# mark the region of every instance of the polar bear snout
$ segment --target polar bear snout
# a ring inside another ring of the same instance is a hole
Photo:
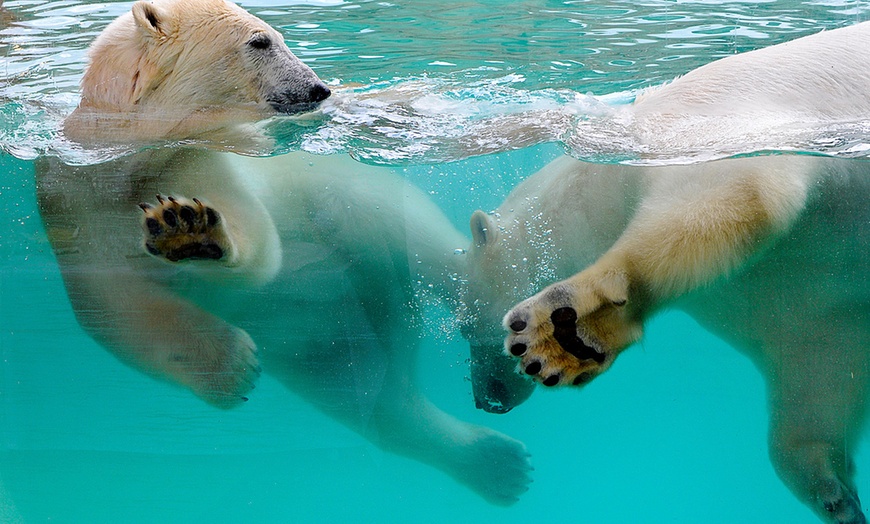
[[[284,114],[295,114],[314,110],[325,100],[331,95],[331,90],[325,85],[321,81],[313,84],[301,94],[298,89],[294,89],[271,95],[267,98],[267,102],[276,112]]]
[[[310,94],[313,101],[318,103],[323,101],[327,99],[331,94],[331,90],[324,84],[321,83],[316,85],[311,89]]]
[[[472,390],[476,407],[489,413],[498,414],[505,414],[528,399],[534,389],[534,383],[515,373],[514,368],[515,364],[501,352],[501,345],[497,344],[472,344],[470,348],[471,358],[470,366]]]
[[[259,47],[264,44],[252,45],[262,40],[254,38],[248,45],[249,68],[253,71],[260,97],[278,113],[291,114],[313,110],[331,95],[331,91],[310,67],[301,61],[280,39],[280,35],[274,35],[275,42],[265,48]]]
[[[295,114],[314,110],[325,100],[331,95],[331,91],[323,82],[316,82],[300,93],[300,89],[293,89],[286,91],[272,94],[267,97],[267,101],[271,108],[278,113],[285,114]]]
[[[489,382],[485,392],[479,394],[475,394],[475,407],[489,413],[498,414],[504,414],[512,410],[513,406],[505,404],[502,399],[509,397],[507,388],[503,382],[497,379],[494,379]]]

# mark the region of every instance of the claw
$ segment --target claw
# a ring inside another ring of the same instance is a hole
[[[156,198],[160,204],[163,204],[165,202],[163,198],[159,193],[158,195],[157,193]]]
[[[149,210],[153,208],[154,207],[149,204],[144,202],[142,202],[137,205],[144,211],[142,212],[146,212]]]

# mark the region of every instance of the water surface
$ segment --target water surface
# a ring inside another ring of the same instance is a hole
[[[85,152],[71,147],[58,133],[58,124],[75,106],[88,43],[115,17],[130,9],[130,2],[6,0],[0,20],[0,370],[0,521],[92,523],[135,522],[526,522],[539,519],[615,523],[817,522],[778,481],[766,456],[767,419],[762,382],[748,361],[677,312],[662,315],[651,322],[645,341],[624,354],[614,370],[583,391],[538,391],[526,404],[501,417],[475,410],[468,381],[467,346],[448,324],[427,325],[420,367],[427,392],[440,407],[460,418],[490,426],[525,442],[533,456],[535,483],[517,505],[506,509],[489,506],[435,470],[382,452],[289,394],[267,375],[243,409],[217,412],[189,395],[127,369],[84,334],[75,321],[36,207],[33,158],[53,154],[72,162],[88,163],[121,153],[111,150]],[[291,48],[337,91],[319,113],[301,118],[277,118],[263,124],[277,141],[267,155],[300,150],[322,153],[348,153],[365,162],[393,164],[428,192],[463,232],[474,209],[493,209],[517,182],[563,152],[603,162],[642,160],[642,152],[610,125],[609,107],[630,102],[638,90],[660,83],[717,58],[868,19],[867,2],[617,1],[301,1],[241,3],[282,32]],[[862,156],[869,136],[859,124],[832,129],[825,142],[772,136],[777,148]],[[857,457],[859,492],[870,498],[870,461],[865,451]],[[645,160],[686,161],[686,152],[676,150]],[[527,140],[509,131],[532,123],[539,132]]]

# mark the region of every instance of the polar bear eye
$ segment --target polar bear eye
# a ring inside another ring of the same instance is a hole
[[[268,49],[272,44],[271,40],[267,34],[263,33],[257,33],[249,40],[248,45],[255,49],[262,50]]]

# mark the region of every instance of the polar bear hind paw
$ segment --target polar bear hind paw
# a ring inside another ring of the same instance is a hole
[[[262,371],[258,358],[256,345],[246,332],[238,328],[231,326],[224,330],[217,330],[204,336],[200,336],[197,346],[193,351],[175,353],[170,359],[167,371],[175,380],[188,387],[198,396],[210,404],[223,409],[232,408],[248,400],[247,395],[255,388]]]
[[[503,434],[484,428],[480,428],[473,444],[466,449],[466,454],[458,464],[453,476],[460,482],[468,486],[491,504],[502,506],[509,506],[516,503],[523,494],[529,490],[529,485],[532,481],[531,474],[534,469],[531,464],[530,455],[524,444]]]
[[[142,223],[145,235],[145,248],[153,256],[173,262],[185,260],[220,260],[227,256],[230,244],[221,217],[217,211],[198,200],[157,195],[158,204],[140,203],[139,207],[145,212]]]
[[[861,504],[856,494],[837,479],[833,479],[823,483],[823,487],[821,497],[821,503],[823,510],[823,514],[830,517],[830,521],[839,524],[866,524],[867,521],[861,509]]]

